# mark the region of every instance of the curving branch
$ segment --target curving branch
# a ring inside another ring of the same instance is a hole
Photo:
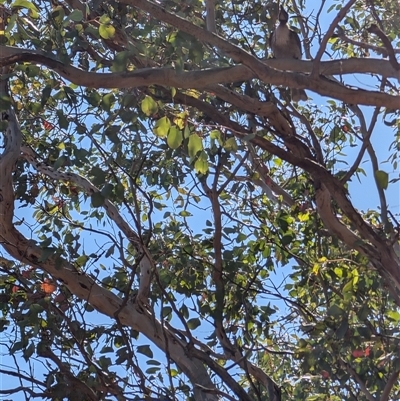
[[[393,371],[388,380],[383,391],[379,401],[388,401],[390,396],[390,393],[393,387],[396,383],[398,379],[400,374],[400,370],[398,369],[397,369]]]
[[[312,70],[312,61],[268,60],[261,61],[245,52],[255,63],[260,73],[255,73],[250,69],[243,65],[225,68],[215,68],[199,71],[176,72],[173,68],[145,68],[125,73],[98,73],[85,71],[70,65],[66,65],[52,56],[39,51],[30,50],[7,46],[0,46],[0,66],[7,66],[19,62],[30,62],[44,65],[58,73],[64,78],[77,85],[87,87],[109,89],[158,85],[189,89],[206,89],[209,85],[249,80],[258,77],[266,83],[313,90],[321,95],[336,98],[351,103],[380,106],[391,108],[396,108],[399,101],[399,97],[380,92],[349,88],[322,76],[316,78],[283,70],[308,72]],[[400,79],[400,72],[393,69],[389,62],[380,60],[369,63],[362,59],[355,59],[351,60],[339,60],[321,63],[321,73],[332,74],[368,73],[379,74]]]
[[[389,39],[385,34],[376,24],[372,24],[367,30],[368,32],[376,34],[381,40],[383,43],[386,49],[388,54],[389,60],[392,65],[396,70],[400,71],[400,65],[397,60],[396,58],[394,49]]]

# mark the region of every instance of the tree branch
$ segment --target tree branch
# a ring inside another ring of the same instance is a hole
[[[203,89],[212,84],[242,81],[258,77],[269,84],[313,90],[323,96],[333,97],[351,103],[380,106],[395,109],[400,98],[389,94],[359,89],[351,89],[331,80],[321,77],[314,78],[292,72],[282,71],[285,69],[299,71],[312,71],[312,61],[288,60],[269,60],[261,61],[248,54],[253,59],[259,72],[254,73],[243,65],[225,68],[216,68],[199,71],[187,71],[179,74],[173,68],[145,68],[125,73],[102,73],[88,72],[65,64],[53,57],[38,51],[29,50],[6,46],[0,46],[0,54],[4,55],[0,60],[0,66],[10,65],[19,62],[32,62],[44,65],[58,73],[64,78],[80,86],[96,88],[131,88],[154,85],[160,85],[178,88],[197,89]],[[353,59],[349,60],[321,63],[327,67],[321,71],[328,75],[360,72],[364,71],[370,73],[383,74],[400,79],[400,72],[392,69],[390,65],[385,67],[385,62],[379,60],[366,67],[364,60]],[[351,68],[346,68],[346,64],[350,64]]]
[[[390,393],[393,387],[396,383],[399,376],[400,372],[399,370],[394,370],[396,371],[393,371],[386,383],[385,387],[379,400],[380,401],[388,401],[390,396]]]

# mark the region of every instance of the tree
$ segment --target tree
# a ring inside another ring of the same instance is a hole
[[[397,167],[399,149],[400,12],[396,1],[376,0],[320,3],[293,0],[286,3],[292,28],[301,33],[305,60],[268,59],[268,37],[276,23],[278,4],[267,2],[121,0],[104,2],[17,0],[3,2],[0,53],[1,77],[0,242],[2,247],[0,292],[2,344],[8,359],[0,367],[1,376],[11,378],[0,393],[14,399],[91,400],[346,400],[386,401],[400,398],[400,277],[399,216],[386,194],[398,184]],[[370,182],[367,187],[380,203],[364,212],[355,207],[354,182],[365,176]],[[290,101],[290,88],[306,89],[310,100],[298,104]]]

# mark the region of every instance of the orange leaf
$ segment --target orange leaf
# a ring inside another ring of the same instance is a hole
[[[45,279],[43,283],[41,285],[41,290],[46,294],[52,294],[56,289],[56,285],[48,279]]]

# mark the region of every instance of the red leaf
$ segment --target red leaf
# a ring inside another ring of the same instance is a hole
[[[43,124],[44,129],[48,131],[53,129],[54,127],[54,125],[53,125],[47,121],[45,120],[44,119]]]
[[[352,352],[352,356],[355,358],[360,358],[365,356],[365,351],[360,349],[356,349],[358,350],[353,350]]]

